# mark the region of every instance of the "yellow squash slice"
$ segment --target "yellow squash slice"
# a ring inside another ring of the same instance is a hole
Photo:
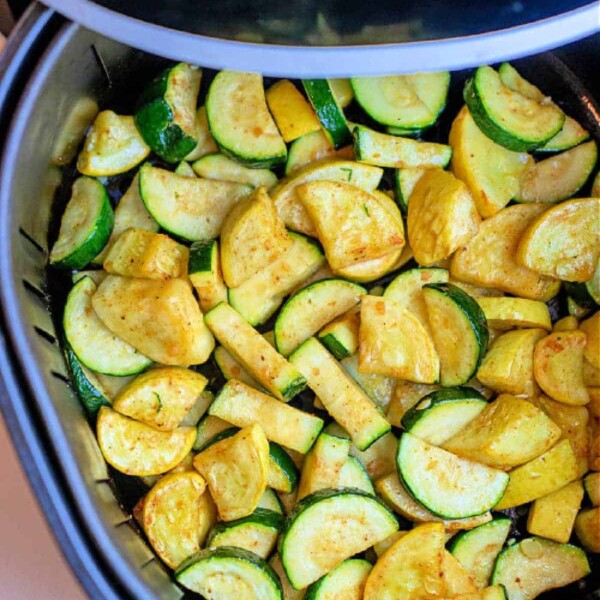
[[[120,413],[145,423],[161,431],[171,431],[176,428],[194,405],[207,384],[207,380],[203,375],[187,369],[172,367],[164,367],[150,370],[136,378],[122,390],[113,403],[113,408]]]
[[[538,342],[534,352],[534,374],[537,382],[547,395],[556,400],[571,405],[586,405],[589,401],[589,396],[583,380],[583,354],[587,336],[582,331],[564,331],[552,333]]]
[[[544,276],[575,282],[587,282],[592,278],[598,262],[600,247],[600,198],[586,198],[566,201],[537,216],[524,231],[517,250],[516,259],[520,264]]]
[[[600,553],[600,507],[595,507],[580,512],[576,519],[575,526],[575,531],[578,538],[581,543],[589,552]]]
[[[484,385],[496,391],[517,395],[531,396],[536,388],[533,365],[533,356],[536,343],[546,335],[542,329],[521,329],[507,332],[496,338],[478,370],[477,377]]]
[[[120,277],[111,275],[102,282],[92,298],[92,305],[101,320],[113,333],[130,344],[140,352],[158,362],[166,365],[185,366],[204,363],[208,358],[214,347],[214,339],[204,323],[202,315],[189,283],[180,279],[172,279],[163,281]]]
[[[440,365],[431,337],[415,316],[393,299],[384,297],[364,296],[361,303],[361,321],[359,333],[359,371],[363,373],[375,373],[421,383],[433,383],[438,380]]]
[[[579,477],[577,461],[570,442],[566,440],[562,440],[550,450],[533,460],[515,469],[510,472],[510,480],[503,497],[495,507],[495,510],[503,510],[527,503],[547,495],[561,488]]]
[[[583,353],[586,360],[593,365],[594,369],[600,369],[600,309],[591,317],[581,322],[579,329],[584,333],[585,333],[587,342],[584,347]]]
[[[337,182],[318,181],[304,184],[296,188],[296,193],[307,210],[322,242],[329,264],[334,271],[357,263],[379,258],[395,250],[401,250],[404,245],[404,233],[401,220],[384,206],[378,198],[353,185]]]
[[[449,597],[453,598],[458,595],[463,594],[473,593],[477,592],[477,588],[472,578],[456,558],[448,551],[444,549],[442,560],[442,570],[445,587],[445,593]]]
[[[428,266],[446,258],[476,235],[479,228],[480,220],[472,197],[465,184],[451,174],[440,169],[429,169],[418,181],[410,197],[407,225],[409,241],[416,261],[421,265]]]
[[[159,431],[147,425],[124,416],[108,407],[100,407],[96,426],[97,436],[101,452],[108,463],[119,471],[128,475],[140,476],[157,475],[165,473],[181,462],[191,450],[196,438],[196,427],[180,427],[171,432]]]
[[[535,300],[546,301],[558,293],[560,284],[552,279],[541,276],[536,272],[517,263],[515,259],[515,254],[523,233],[534,219],[546,210],[545,205],[535,204],[509,206],[503,209],[482,223],[477,234],[464,246],[454,254],[451,264],[451,278],[484,287],[492,287],[518,296]]]
[[[252,425],[241,430],[233,436],[217,442],[196,456],[193,462],[194,466],[203,476],[208,484],[212,496],[216,504],[220,518],[225,521],[229,521],[250,515],[255,510],[262,495],[266,489],[269,465],[269,447],[267,439],[259,425]]]
[[[548,307],[544,302],[523,298],[507,297],[479,297],[477,302],[483,310],[489,327],[498,330],[508,330],[516,327],[527,328],[541,328],[549,331],[553,328]]]
[[[195,471],[168,475],[160,479],[148,493],[143,504],[142,525],[152,547],[166,565],[174,569],[190,555],[200,550],[200,498],[205,493],[206,481]]]
[[[527,153],[511,151],[497,144],[481,132],[465,105],[452,124],[449,140],[453,150],[451,165],[453,173],[466,184],[473,197],[479,214],[484,218],[490,217],[507,205],[519,189],[519,178],[527,166],[533,163],[533,159]]]
[[[443,448],[459,456],[497,468],[508,469],[530,461],[550,449],[561,436],[561,429],[541,410],[529,402],[504,393],[485,407],[483,411],[452,437],[442,444]]]
[[[364,600],[419,600],[444,596],[445,586],[442,569],[445,537],[443,525],[436,523],[427,523],[417,527],[402,537],[378,559],[369,576],[365,587]]]

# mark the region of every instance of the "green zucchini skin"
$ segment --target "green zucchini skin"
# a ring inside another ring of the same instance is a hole
[[[215,266],[217,258],[217,244],[215,240],[211,240],[207,241],[202,241],[191,243],[188,265],[188,272],[190,276],[196,273],[211,272]]]
[[[138,108],[135,115],[135,123],[146,143],[151,147],[153,151],[166,161],[172,163],[178,162],[184,159],[197,145],[197,139],[185,132],[175,121],[175,113],[165,96],[170,82],[171,75],[174,69],[182,68],[182,63],[164,70],[144,91],[138,101]],[[195,108],[196,97],[194,97],[194,110]]]
[[[110,402],[103,392],[96,387],[94,385],[86,375],[82,366],[68,343],[65,343],[64,351],[67,364],[75,390],[89,418],[95,418],[101,406],[111,406]]]
[[[231,528],[246,524],[258,524],[268,528],[280,530],[283,525],[284,519],[283,515],[269,509],[257,508],[253,513],[245,517],[231,521],[217,523],[212,530],[207,541],[207,546],[210,546],[211,541],[214,537]]]

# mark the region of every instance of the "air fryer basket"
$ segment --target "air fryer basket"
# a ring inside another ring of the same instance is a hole
[[[51,522],[71,564],[92,598],[180,598],[183,594],[137,532],[116,498],[113,485],[94,435],[70,386],[59,342],[60,302],[50,298],[47,274],[48,234],[53,214],[52,207],[56,194],[63,195],[68,181],[62,171],[49,162],[57,136],[75,102],[89,96],[102,106],[131,113],[135,96],[143,84],[164,65],[164,60],[132,49],[68,22],[62,25],[43,54],[24,91],[9,128],[0,169],[0,300],[7,346],[0,341],[0,365],[10,395],[4,399],[15,444],[27,446],[31,460],[40,468],[29,470],[42,507],[53,505]],[[597,105],[567,67],[550,53],[516,63],[526,76],[532,77],[600,140],[600,115]],[[600,574],[597,569],[583,588],[576,586],[551,594],[553,598],[600,598]],[[456,94],[448,113],[455,113],[460,99]]]

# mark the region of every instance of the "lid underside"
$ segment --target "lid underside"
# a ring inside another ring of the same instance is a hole
[[[289,0],[279,3],[268,0],[221,0],[208,2],[132,0],[43,0],[49,5],[76,22],[132,46],[174,59],[200,63],[208,67],[258,71],[275,76],[337,76],[379,74],[462,68],[526,55],[552,48],[600,31],[600,2],[585,0],[487,0],[483,2],[468,0],[421,0],[417,3],[397,0]]]

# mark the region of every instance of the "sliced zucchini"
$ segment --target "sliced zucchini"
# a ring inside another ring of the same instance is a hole
[[[205,492],[206,484],[202,477],[193,471],[169,474],[159,480],[147,494],[144,501],[142,517],[142,527],[152,547],[166,565],[174,570],[187,557],[200,550],[200,512],[198,508],[200,498]]]
[[[330,435],[328,433],[322,432],[307,455],[303,464],[297,498],[299,500],[313,493],[332,486],[339,482],[339,475],[348,457],[350,446],[350,440]]]
[[[196,451],[201,451],[213,442],[217,435],[226,430],[232,428],[231,423],[209,414],[203,417],[197,424],[197,437],[193,449]]]
[[[309,586],[306,592],[305,600],[362,600],[365,584],[372,567],[371,563],[363,559],[347,559],[327,574]]]
[[[408,203],[413,190],[421,176],[426,172],[426,169],[420,168],[403,168],[399,169],[395,169],[394,173],[395,189],[397,202],[403,214],[407,216],[408,210]]]
[[[412,313],[402,307],[393,299],[384,297],[364,296],[361,302],[361,323],[359,333],[359,370],[366,374],[377,374],[424,383],[436,383],[439,376],[439,361],[431,337]]]
[[[484,589],[489,583],[496,559],[502,548],[508,536],[512,523],[509,518],[500,517],[469,530],[458,533],[450,542],[449,549],[453,556],[457,559],[473,580],[478,589]]]
[[[480,297],[475,300],[483,310],[488,326],[493,329],[503,331],[514,327],[529,328],[540,328],[548,331],[552,329],[550,314],[548,307],[544,302],[523,298],[505,297]]]
[[[600,228],[598,224],[598,214],[600,210],[600,198],[586,198],[569,200],[553,207],[536,218],[523,234],[517,250],[516,258],[519,263],[543,275],[576,282],[587,282],[593,277],[598,260],[600,245]],[[554,240],[561,240],[562,244],[556,244]]]
[[[112,111],[107,110],[99,113],[87,133],[82,152],[79,155],[77,162],[77,170],[84,175],[97,177],[114,175],[128,171],[136,166],[146,158],[150,152],[150,148],[144,141],[137,129],[133,117],[118,115]]]
[[[529,462],[514,469],[510,473],[510,481],[501,500],[496,506],[496,510],[503,510],[527,503],[549,494],[563,487],[572,481],[576,480],[579,476],[578,462],[569,439],[563,439],[548,451]]]
[[[508,62],[503,62],[498,69],[498,74],[502,83],[511,90],[531,99],[541,103],[545,98],[545,96],[541,90],[522,77],[514,67]]]
[[[152,363],[151,359],[138,352],[135,348],[113,334],[104,324],[97,315],[92,306],[91,300],[97,289],[96,284],[88,277],[84,277],[76,283],[68,295],[63,316],[63,325],[66,339],[70,347],[80,362],[85,366],[97,372],[111,375],[122,376],[134,374],[144,371]]]
[[[180,423],[180,426],[190,426],[197,427],[200,420],[203,417],[214,400],[214,393],[206,388],[197,398]]]
[[[180,427],[170,432],[160,431],[122,415],[108,407],[104,406],[99,409],[96,430],[99,447],[106,461],[117,470],[128,475],[140,476],[157,475],[167,472],[180,463],[191,450],[196,438],[196,429],[192,427]]]
[[[280,557],[279,554],[275,554],[270,560],[269,563],[277,575],[281,583],[283,591],[283,600],[303,600],[306,592],[304,589],[300,590],[295,590],[292,586],[288,579]]]
[[[54,244],[49,259],[50,264],[58,268],[67,269],[82,269],[95,258],[109,240],[114,223],[114,216],[107,192],[102,184],[98,181],[89,177],[80,177],[74,182],[71,193],[71,197],[63,214],[58,238]]]
[[[595,166],[597,161],[597,147],[593,140],[541,161],[530,165],[521,173],[519,187],[514,199],[519,202],[555,203],[573,196],[584,186]]]
[[[214,308],[205,315],[205,321],[219,341],[248,372],[268,390],[281,400],[288,401],[306,387],[306,379],[300,374],[298,370],[273,349],[271,345],[238,314],[235,310],[225,303],[221,303]]]
[[[407,411],[401,421],[403,429],[432,445],[439,446],[458,432],[482,412],[487,405],[482,395],[472,388],[451,388],[433,392],[424,397],[417,405]]]
[[[283,508],[279,499],[277,495],[273,489],[267,488],[261,497],[258,504],[257,509],[263,509],[278,513],[283,515]]]
[[[416,129],[412,129],[400,127],[395,127],[386,127],[385,129],[386,133],[395,136],[413,138],[417,139],[421,137],[425,132],[428,128]]]
[[[498,73],[489,66],[478,67],[472,78],[467,81],[464,91],[464,99],[474,120],[483,133],[495,142],[511,150],[518,151],[529,151],[543,145],[562,129],[566,116],[555,104],[544,101],[537,101],[512,90],[503,83]]]
[[[266,268],[289,250],[292,245],[292,241],[276,211],[275,207],[264,187],[259,187],[253,194],[236,205],[229,213],[224,221],[221,233],[221,262],[225,283],[232,288],[238,286],[257,273]]]
[[[561,544],[541,538],[533,537],[523,540],[508,547],[501,552],[496,562],[492,576],[491,583],[504,585],[508,596],[512,600],[532,600],[542,593],[546,591],[567,585],[584,577],[590,573],[590,567],[584,551],[574,546],[567,544]]]
[[[264,431],[268,439],[298,452],[305,454],[312,446],[323,426],[323,421],[315,416],[286,405],[272,397],[235,380],[230,380],[221,389],[209,410],[209,414],[220,418],[239,427],[243,427],[253,423],[258,423]]]
[[[160,156],[168,162],[177,162],[183,159],[196,147],[198,140],[196,120],[196,108],[202,72],[199,68],[185,63],[180,63],[167,69],[146,88],[138,102],[139,107],[135,116],[135,122],[146,143]]]
[[[336,158],[352,160],[354,157],[354,153],[352,145],[346,146],[337,150],[333,146],[323,131],[321,129],[304,135],[293,142],[289,148],[285,171],[285,175],[289,176],[306,165],[328,158]]]
[[[258,508],[251,515],[228,522],[218,522],[210,533],[207,540],[207,547],[211,549],[222,547],[232,547],[244,549],[264,559],[270,555],[276,543],[278,534],[283,524],[283,515],[270,510]]]
[[[403,481],[407,488],[414,497],[433,513],[444,518],[459,519],[482,514],[494,507],[500,501],[509,482],[509,476],[504,472],[460,458],[446,451],[431,445],[408,433],[404,433],[399,440],[397,459],[398,470]]]
[[[344,114],[335,96],[328,80],[323,79],[302,80],[306,93],[316,113],[324,132],[329,139],[333,147],[338,149],[351,141],[351,132],[346,121]]]
[[[213,308],[221,302],[227,302],[227,288],[223,280],[220,261],[219,245],[216,240],[201,242],[195,242],[191,245],[189,253],[188,272],[189,279],[197,293],[200,301],[200,306],[203,312],[207,312]]]
[[[207,447],[194,457],[193,466],[203,476],[207,483],[218,510],[220,518],[225,521],[230,521],[248,516],[254,512],[266,488],[269,468],[269,447],[267,438],[259,425],[254,424],[240,430],[229,437],[225,436],[217,442]]]
[[[228,297],[229,302],[244,318],[247,322],[254,326],[263,324],[272,316],[283,302],[285,297],[299,285],[322,267],[326,259],[318,243],[305,236],[291,232],[287,232],[293,244],[288,251],[264,269],[252,276],[239,286],[229,290]]]
[[[219,235],[226,217],[234,206],[252,192],[253,187],[245,184],[186,177],[146,164],[141,167],[139,174],[139,192],[147,210],[162,228],[180,238],[191,241],[201,241],[213,239]]]
[[[208,381],[204,376],[188,369],[172,367],[160,367],[148,371],[138,376],[122,390],[113,403],[114,410],[148,425],[160,431],[173,431],[194,406],[198,398],[206,386]]]
[[[215,350],[213,355],[216,363],[222,374],[226,380],[235,379],[240,381],[251,387],[258,389],[261,389],[261,385],[244,369],[223,346],[218,346]]]
[[[263,186],[268,189],[277,184],[277,176],[271,171],[267,169],[252,169],[244,166],[224,155],[220,154],[210,154],[202,157],[192,164],[192,168],[194,173],[203,178],[224,181],[228,181],[248,184],[254,187],[259,187]]]
[[[398,529],[398,524],[391,511],[375,498],[357,490],[340,490],[330,489],[318,492],[307,497],[299,503],[286,522],[282,536],[280,549],[281,559],[289,580],[294,588],[300,589],[314,582],[345,560],[387,537]]]
[[[110,406],[111,402],[109,394],[93,372],[88,370],[79,360],[69,345],[67,343],[64,350],[67,365],[70,373],[73,386],[88,416],[94,418],[101,406]]]
[[[306,99],[290,80],[279,80],[267,90],[265,96],[270,111],[285,142],[291,142],[304,135],[321,130],[320,122]]]
[[[349,79],[328,79],[331,90],[341,108],[346,108],[351,103],[354,98],[354,94]]]
[[[373,485],[369,476],[359,459],[354,456],[348,456],[338,475],[337,483],[339,487],[346,488],[351,488],[358,489],[370,495],[375,495],[375,491]]]
[[[474,376],[482,360],[488,345],[488,331],[484,313],[475,300],[458,287],[447,283],[442,284],[427,284],[422,288],[435,347],[440,359],[440,381],[443,386],[453,386],[465,384]]]
[[[362,286],[340,279],[329,279],[314,283],[297,292],[285,303],[280,312],[275,323],[275,341],[277,349],[283,356],[288,356],[310,337],[315,334],[325,325],[356,306],[366,291]]]
[[[284,600],[283,593],[278,577],[271,567],[261,558],[253,553],[240,548],[224,547],[213,549],[207,549],[191,556],[182,563],[175,572],[175,579],[184,587],[212,600],[228,600],[239,597],[243,589],[249,598],[259,598],[263,600]]]
[[[412,257],[405,258],[407,252],[411,251],[406,243],[403,247],[392,251],[378,258],[373,259],[356,263],[352,265],[335,270],[335,275],[359,283],[369,283],[381,278],[390,272],[399,268]]]
[[[106,278],[108,274],[104,270],[100,269],[86,269],[88,270],[74,271],[72,275],[72,280],[73,286],[84,277],[89,277],[96,285],[100,285],[101,282]]]
[[[295,351],[290,360],[306,378],[310,387],[318,396],[330,414],[349,434],[354,445],[360,450],[366,449],[391,429],[391,425],[379,412],[373,403],[357,384],[351,379],[328,351],[314,338],[310,338]]]
[[[380,133],[363,126],[357,126],[354,130],[354,142],[355,154],[358,161],[381,167],[406,168],[425,167],[423,168],[445,167],[449,164],[452,153],[451,147],[447,145],[429,142],[422,142],[405,138]]]
[[[245,73],[230,71],[220,71],[211,83],[206,100],[206,112],[211,133],[222,151],[242,164],[256,168],[270,168],[285,162],[287,153],[285,144],[269,111],[266,102],[262,76],[256,73]]]
[[[196,112],[196,135],[198,142],[194,149],[187,155],[183,158],[186,162],[191,163],[206,155],[218,153],[219,149],[215,141],[210,132],[205,106],[200,106]]]
[[[189,283],[182,279],[157,280],[138,278],[132,278],[110,275],[100,285],[92,298],[92,305],[99,318],[112,332],[156,362],[171,366],[187,366],[205,363],[214,348],[214,339],[204,322],[200,308]]]
[[[365,587],[364,600],[385,600],[389,599],[416,600],[423,598],[443,597],[446,587],[443,575],[442,564],[444,548],[444,526],[438,523],[428,523],[418,526],[397,540],[379,559],[371,572]]]
[[[573,118],[566,116],[564,124],[560,131],[542,146],[537,148],[535,152],[545,152],[543,153],[558,152],[568,150],[586,141],[590,138],[590,134]]]
[[[166,235],[152,232],[145,229],[130,228],[123,232],[113,243],[104,261],[103,266],[107,273],[129,277],[137,277],[160,280],[174,278],[183,278],[187,275],[189,250]]]
[[[351,79],[352,88],[357,102],[370,117],[384,125],[409,129],[422,129],[430,126],[435,122],[445,106],[450,82],[450,72],[436,72],[434,73],[420,73],[408,75],[396,75],[381,77],[355,77]]]
[[[600,261],[599,261],[592,277],[588,282],[582,283],[577,283],[565,282],[564,286],[565,290],[569,297],[576,301],[581,306],[587,308],[594,308],[600,305]]]
[[[459,113],[453,122],[449,136],[449,142],[453,151],[451,166],[454,174],[468,186],[480,214],[484,218],[488,218],[506,206],[518,192],[520,178],[528,166],[534,164],[533,158],[524,152],[514,152],[494,142],[481,131],[473,119],[466,105]]]
[[[352,309],[345,314],[335,319],[319,331],[318,337],[319,341],[339,360],[348,357],[356,352],[358,345],[359,317],[359,311]]]
[[[429,321],[424,297],[422,290],[424,285],[432,283],[448,283],[448,270],[440,268],[433,267],[431,268],[417,268],[409,269],[405,271],[392,280],[386,288],[383,297],[395,300],[401,307],[410,311],[419,321],[424,328],[429,332]]]
[[[178,165],[174,171],[177,175],[179,175],[191,178],[195,178],[196,174],[189,163],[185,161],[180,161]]]
[[[288,228],[317,238],[317,232],[305,208],[296,195],[296,187],[311,181],[339,181],[349,183],[366,191],[374,191],[380,183],[384,170],[369,165],[365,165],[349,160],[329,160],[307,165],[300,169],[289,177],[280,181],[278,185],[272,190],[271,194],[279,215]]]
[[[596,472],[594,473],[590,473],[584,478],[583,482],[586,494],[590,501],[593,507],[600,506],[600,472]]]

